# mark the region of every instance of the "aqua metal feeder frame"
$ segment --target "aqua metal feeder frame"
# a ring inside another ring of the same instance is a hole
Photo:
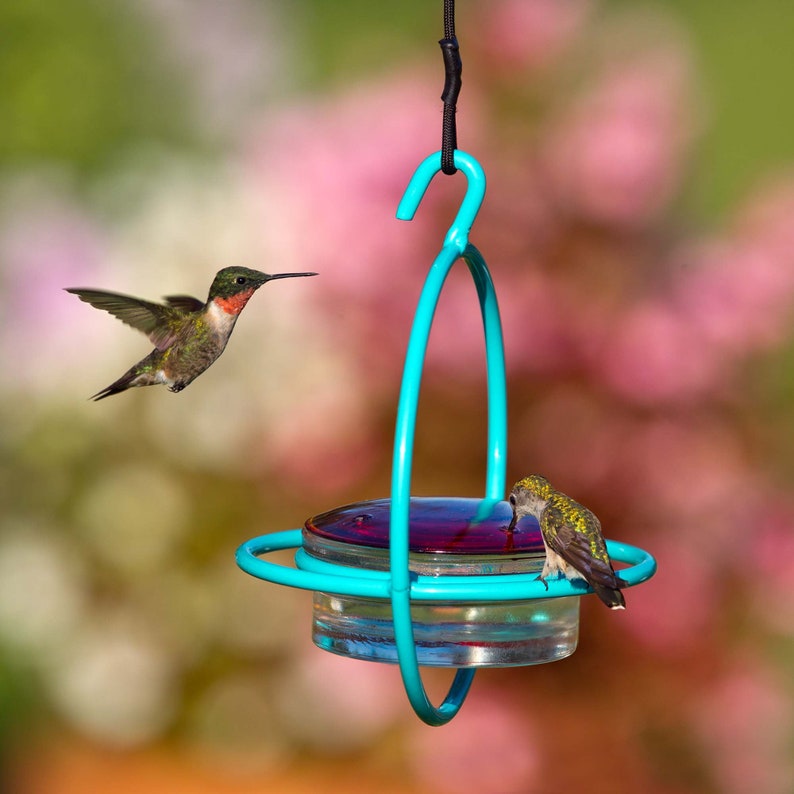
[[[455,576],[422,576],[409,572],[409,514],[412,459],[418,401],[428,339],[441,290],[454,263],[462,258],[470,271],[477,290],[484,328],[486,351],[488,401],[488,454],[484,505],[502,500],[505,492],[507,435],[505,362],[500,316],[492,279],[481,253],[468,242],[469,233],[484,198],[486,182],[483,170],[474,157],[456,149],[453,164],[467,176],[468,187],[460,209],[429,272],[419,300],[408,345],[397,414],[393,458],[389,547],[390,571],[379,571],[332,564],[309,556],[302,547],[301,529],[290,530],[257,537],[239,546],[236,557],[238,565],[249,574],[274,583],[314,591],[391,601],[399,666],[408,698],[417,715],[429,725],[442,725],[454,717],[466,697],[476,670],[458,668],[449,692],[439,707],[433,706],[426,693],[419,670],[411,616],[411,601],[495,602],[576,596],[589,592],[563,578],[548,580],[548,591],[534,574]],[[627,588],[653,577],[657,566],[652,556],[642,549],[608,540],[607,547],[612,560],[632,566],[618,571]],[[416,170],[399,205],[396,218],[412,220],[431,181],[441,169],[441,151],[426,158]],[[294,568],[267,561],[260,556],[283,549],[296,549]]]

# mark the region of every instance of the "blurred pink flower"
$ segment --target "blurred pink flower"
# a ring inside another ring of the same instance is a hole
[[[639,643],[658,655],[676,657],[698,652],[699,648],[708,647],[713,641],[711,633],[720,603],[720,595],[717,591],[718,577],[709,560],[700,552],[675,539],[656,537],[644,544],[657,560],[658,570],[653,578],[628,594],[629,607],[621,617],[621,622]]]
[[[702,244],[682,256],[688,268],[681,270],[676,283],[674,299],[676,307],[686,315],[704,338],[727,357],[738,357],[759,348],[766,348],[779,343],[789,335],[794,301],[794,256],[784,258],[774,255],[762,244],[747,240],[739,242],[717,242]]]
[[[90,284],[105,255],[104,235],[87,213],[67,199],[42,196],[29,202],[22,197],[0,221],[0,259],[3,263],[2,279],[5,309],[0,334],[0,351],[6,371],[13,372],[15,381],[50,380],[71,364],[71,354],[83,342],[88,350],[96,336],[90,329],[89,313],[76,310],[75,299],[62,291],[64,287]]]
[[[692,244],[679,250],[669,264],[673,277],[670,294],[632,305],[616,318],[600,343],[590,345],[589,353],[594,374],[625,399],[641,404],[694,401],[715,393],[727,383],[737,360],[751,353],[783,343],[789,337],[794,310],[794,237],[790,237],[778,214],[789,207],[785,194],[778,206],[773,201],[750,213],[739,232],[721,240],[710,240]]]
[[[794,211],[794,174],[789,172],[761,183],[736,214],[736,235],[739,241],[747,241],[756,248],[765,251],[766,255],[781,260],[790,265],[794,256],[794,230],[791,223],[791,218]]]
[[[689,68],[683,55],[670,48],[632,61],[611,63],[586,92],[547,130],[543,147],[551,191],[564,208],[595,222],[622,228],[643,227],[659,215],[678,189],[682,178],[684,161],[691,135],[691,120],[687,117]]]
[[[691,402],[707,395],[719,386],[723,378],[722,359],[685,314],[670,307],[659,301],[647,301],[635,304],[616,320],[604,339],[602,348],[592,347],[590,367],[594,376],[622,398],[643,405],[650,405],[668,402]]]
[[[544,790],[538,778],[541,762],[535,727],[529,715],[517,701],[481,685],[472,690],[457,717],[440,731],[416,723],[412,733],[410,760],[416,775],[428,791],[447,792],[477,791],[492,794],[526,794]]]
[[[706,518],[727,524],[733,534],[742,532],[739,509],[743,505],[754,501],[759,493],[761,477],[753,472],[752,465],[747,458],[738,435],[731,427],[709,418],[696,415],[685,419],[655,418],[636,428],[620,451],[622,466],[631,478],[631,494],[638,505],[647,504],[649,510],[655,511],[660,524],[676,525]],[[690,543],[697,544],[696,536]]]
[[[721,791],[727,793],[762,792],[766,794],[786,794],[790,792],[794,771],[791,750],[792,732],[794,725],[791,703],[786,686],[756,660],[751,659],[734,665],[727,675],[720,677],[696,706],[694,721],[711,756],[714,771]]]
[[[738,572],[748,580],[753,609],[760,620],[775,631],[788,635],[794,633],[794,533],[794,505],[787,496],[766,495],[753,513],[753,523],[746,528],[748,537],[743,548],[743,554],[736,560]]]
[[[708,339],[720,348],[726,356],[735,357],[781,344],[790,336],[794,310],[794,236],[790,221],[794,206],[794,181],[789,177],[760,187],[737,214],[735,224],[724,240],[707,241],[680,252],[677,258],[683,266],[679,269],[673,298],[675,305],[685,312]]]
[[[480,38],[486,59],[485,66],[518,76],[513,70],[522,70],[518,73],[524,78],[523,70],[531,70],[546,67],[564,52],[581,29],[593,6],[592,0],[497,0],[477,9],[477,21],[482,30]]]
[[[329,332],[340,336],[340,344],[366,345],[372,352],[368,366],[374,383],[381,369],[399,364],[423,278],[442,244],[446,228],[433,211],[444,195],[458,196],[465,177],[437,178],[410,225],[395,219],[396,207],[417,165],[439,147],[439,108],[427,94],[427,80],[409,76],[361,88],[330,100],[292,107],[271,118],[251,140],[248,157],[254,184],[282,206],[282,226],[277,231],[296,266],[321,272],[325,298],[318,310],[328,316]],[[476,112],[467,127],[467,139],[476,139]],[[267,234],[268,217],[262,217],[263,233]]]
[[[755,524],[753,528],[753,572],[764,577],[779,577],[790,585],[794,582],[794,506],[788,497],[775,497],[767,495],[757,511]]]

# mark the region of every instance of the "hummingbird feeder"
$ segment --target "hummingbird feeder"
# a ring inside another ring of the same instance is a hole
[[[304,527],[251,538],[237,549],[237,564],[247,573],[273,583],[313,591],[313,641],[322,649],[353,658],[398,664],[409,701],[419,717],[429,725],[442,725],[454,717],[465,699],[477,668],[533,665],[557,660],[573,654],[578,640],[579,598],[591,591],[583,580],[560,578],[538,581],[546,554],[538,525],[531,517],[522,519],[520,532],[505,532],[512,510],[505,500],[507,417],[505,363],[501,324],[493,281],[483,256],[467,239],[485,195],[486,181],[482,167],[472,156],[455,148],[454,110],[460,83],[460,62],[449,10],[452,3],[445,3],[445,37],[441,42],[446,71],[443,149],[427,157],[416,170],[397,209],[397,219],[411,220],[436,173],[462,171],[468,180],[465,197],[424,282],[409,338],[396,419],[390,499],[366,501],[340,507],[307,519]],[[461,259],[466,263],[478,293],[486,347],[488,414],[486,490],[482,498],[410,497],[410,484],[417,409],[428,338],[442,288],[452,266]],[[643,549],[607,540],[611,560],[628,566],[617,571],[626,588],[637,585],[655,574],[656,561]],[[420,676],[420,666],[448,667],[457,670],[450,689],[440,707],[430,703]],[[283,565],[264,559],[268,553],[293,548],[295,566]]]

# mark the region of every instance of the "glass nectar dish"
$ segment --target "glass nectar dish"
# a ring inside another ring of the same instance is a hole
[[[411,601],[411,616],[418,663],[423,666],[502,667],[537,664],[567,658],[576,648],[579,624],[579,596],[498,601],[501,575],[541,573],[545,554],[537,523],[531,518],[524,519],[513,533],[505,532],[512,513],[507,502],[471,498],[411,497],[409,513],[409,570],[413,576],[492,576],[494,601],[464,600]],[[380,499],[343,506],[307,519],[302,534],[304,554],[299,567],[323,569],[325,564],[374,571],[389,571],[389,539],[390,499]],[[314,591],[312,633],[315,644],[327,651],[359,659],[398,663],[392,608],[389,599],[367,598]]]

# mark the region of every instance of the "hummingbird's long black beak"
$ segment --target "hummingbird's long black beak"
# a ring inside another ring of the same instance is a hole
[[[518,519],[516,510],[514,508],[511,520],[506,530],[507,532],[511,532],[515,529]]]
[[[278,274],[268,275],[266,281],[285,278],[298,277],[302,277],[315,276],[319,274],[315,272],[300,272],[298,273],[284,273]]]

